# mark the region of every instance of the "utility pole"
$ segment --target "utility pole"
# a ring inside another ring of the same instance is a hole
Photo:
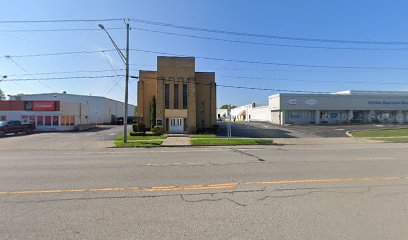
[[[126,23],[126,29],[127,33],[126,40],[127,38],[126,49],[126,63],[125,86],[125,107],[124,126],[124,141],[126,144],[127,140],[127,126],[128,108],[128,92],[129,74],[129,23]]]
[[[122,60],[125,64],[126,68],[125,79],[125,105],[123,122],[124,126],[124,136],[123,140],[126,144],[127,140],[127,125],[128,105],[128,92],[129,72],[129,33],[130,27],[128,21],[126,24],[126,56],[124,55],[110,35],[102,24],[98,24],[99,28],[100,28],[105,31],[115,48]]]

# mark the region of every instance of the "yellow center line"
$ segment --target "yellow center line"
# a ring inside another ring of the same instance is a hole
[[[408,176],[397,176],[393,177],[378,177],[356,178],[347,178],[325,179],[315,179],[293,180],[267,181],[236,183],[211,184],[203,185],[177,186],[156,186],[144,188],[138,187],[128,187],[106,188],[75,189],[69,189],[39,190],[17,191],[6,191],[0,192],[0,195],[26,195],[41,194],[64,193],[74,193],[97,192],[129,191],[144,192],[176,191],[190,191],[197,190],[220,189],[226,189],[235,188],[240,185],[248,186],[251,185],[278,185],[291,184],[314,183],[325,183],[348,182],[362,182],[383,180],[399,180],[408,179]]]

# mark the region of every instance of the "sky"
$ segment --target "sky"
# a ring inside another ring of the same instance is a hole
[[[130,52],[130,74],[138,77],[138,70],[156,70],[156,64],[157,52],[197,57],[196,62],[196,71],[212,71],[216,72],[217,92],[217,105],[229,104],[240,105],[255,102],[259,104],[267,103],[268,96],[283,91],[330,92],[346,90],[408,90],[408,61],[407,1],[355,1],[299,0],[265,1],[214,0],[198,1],[184,0],[92,1],[73,0],[68,1],[16,0],[2,2],[0,21],[0,80],[0,87],[6,95],[57,92],[101,96],[124,101],[124,65],[116,51],[101,51],[114,49],[107,35],[96,26],[102,22],[121,49],[125,47],[126,36],[124,21],[61,22],[51,23],[10,23],[5,21],[80,19],[137,19],[130,22],[130,48],[138,50]],[[261,37],[200,31],[147,24],[137,20],[157,22],[192,27],[270,36]],[[131,79],[129,85],[129,103],[136,104],[136,79]],[[94,53],[81,54],[34,56],[29,55],[79,51],[90,51]],[[37,30],[61,30],[65,31],[32,31]],[[65,29],[89,29],[79,31]],[[321,40],[341,40],[331,42]],[[93,77],[89,78],[74,78],[70,77]],[[262,88],[262,90],[244,88]],[[307,39],[321,39],[311,41]]]

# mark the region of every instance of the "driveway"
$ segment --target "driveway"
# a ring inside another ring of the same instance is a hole
[[[122,134],[123,126],[100,125],[92,129],[79,132],[49,132],[35,133],[28,135],[23,134],[13,135],[9,135],[0,138],[0,149],[72,149],[95,148],[107,147],[112,146],[112,142],[118,135]],[[129,126],[127,130],[131,131],[131,126]]]
[[[305,133],[294,129],[290,129],[286,128],[266,122],[230,122],[231,126],[232,137],[238,137],[261,138],[291,138],[310,137]],[[227,136],[227,122],[218,122],[219,126],[217,134],[221,136]]]

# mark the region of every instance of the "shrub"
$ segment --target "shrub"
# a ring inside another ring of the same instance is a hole
[[[132,136],[144,136],[147,134],[144,132],[130,132],[129,135]]]
[[[133,124],[132,126],[133,132],[141,132],[145,133],[146,131],[145,124]]]
[[[152,132],[156,135],[160,135],[164,134],[164,128],[161,126],[156,126],[152,128]]]

